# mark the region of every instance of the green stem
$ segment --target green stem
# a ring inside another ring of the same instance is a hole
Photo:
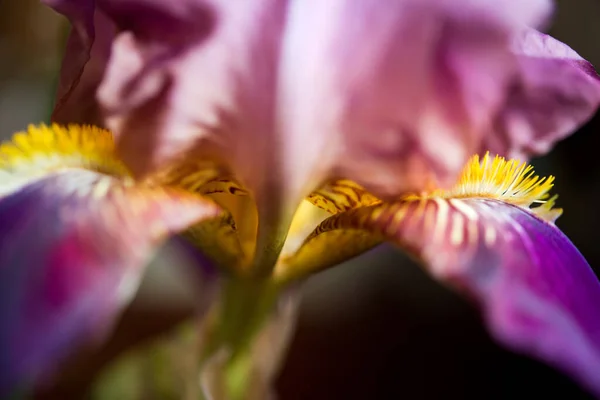
[[[224,282],[221,301],[217,307],[214,327],[209,334],[201,361],[206,364],[224,348],[228,353],[221,373],[223,389],[227,400],[234,400],[243,399],[251,379],[253,363],[251,349],[255,339],[272,314],[280,291],[280,287],[267,280],[261,280],[234,278]]]

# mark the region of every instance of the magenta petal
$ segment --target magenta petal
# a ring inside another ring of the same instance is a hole
[[[40,180],[0,200],[0,397],[17,386],[28,386],[49,377],[59,369],[61,361],[84,343],[101,339],[110,328],[119,311],[134,294],[145,265],[157,245],[170,234],[185,229],[189,224],[217,215],[218,209],[213,203],[175,191],[122,185],[113,179],[93,172],[73,170]]]
[[[515,38],[513,49],[518,58],[519,74],[514,81],[505,103],[494,124],[493,134],[485,137],[481,151],[487,150],[513,158],[526,159],[530,156],[547,152],[556,141],[565,137],[592,116],[600,105],[600,77],[589,62],[585,60],[569,47],[548,35],[530,29]]]
[[[503,254],[502,273],[498,269],[494,285],[488,286],[479,280],[477,275],[491,273],[496,269],[492,264],[486,266],[482,265],[459,278],[460,282],[480,291],[480,296],[485,292],[488,320],[497,338],[517,350],[524,350],[544,359],[567,372],[587,385],[596,395],[600,395],[600,285],[596,276],[586,261],[565,235],[554,226],[517,210],[506,212],[506,231],[511,233],[495,250],[495,254]],[[497,206],[490,204],[485,212],[498,216]]]
[[[408,250],[422,261],[426,269],[437,279],[468,295],[481,307],[491,333],[507,347],[541,359],[570,375],[600,397],[600,282],[586,261],[570,241],[556,226],[541,219],[528,210],[495,200],[479,199],[450,199],[434,198],[359,208],[335,215],[322,223],[312,241],[328,231],[361,229],[376,233]]]
[[[435,277],[468,292],[481,304],[493,335],[508,347],[540,358],[566,372],[600,396],[600,293],[600,283],[586,261],[565,235],[554,226],[517,207],[495,201],[475,200],[453,200],[447,212],[447,240],[432,244],[430,233],[418,239],[405,238],[410,242],[421,241],[421,246],[425,245],[424,257]]]

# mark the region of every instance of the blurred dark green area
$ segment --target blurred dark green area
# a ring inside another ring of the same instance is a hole
[[[482,326],[478,313],[464,300],[431,280],[411,261],[399,251],[383,247],[311,279],[306,287],[297,332],[278,383],[278,391],[283,400],[310,399],[448,399],[506,399],[551,397],[574,399],[590,398],[567,378],[540,363],[503,350],[493,343]],[[193,344],[194,323],[181,324],[193,312],[183,283],[174,275],[165,285],[165,266],[158,260],[145,280],[141,293],[125,314],[110,341],[99,351],[89,351],[73,361],[62,374],[59,383],[40,390],[37,397],[48,399],[140,399],[195,398],[194,363],[188,350]],[[28,124],[47,120],[61,57],[62,42],[67,28],[63,20],[34,0],[2,0],[0,5],[0,135],[5,138]],[[556,175],[555,192],[560,194],[559,204],[566,211],[557,223],[581,251],[598,273],[600,269],[600,141],[600,114],[575,134],[557,145],[550,154],[534,162],[539,173]],[[596,66],[600,66],[600,0],[563,0],[558,2],[558,12],[550,33],[567,43]]]

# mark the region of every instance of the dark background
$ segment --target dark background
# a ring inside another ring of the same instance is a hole
[[[309,399],[485,399],[546,398],[586,399],[590,397],[567,378],[540,363],[504,350],[493,343],[484,329],[478,314],[466,301],[431,280],[422,270],[399,251],[385,246],[310,279],[305,291],[298,328],[278,384],[282,400]],[[27,125],[47,118],[60,59],[65,26],[61,19],[32,0],[2,0],[0,4],[0,133],[4,138]],[[534,161],[538,173],[556,175],[555,193],[559,194],[559,205],[566,210],[557,224],[571,239],[598,273],[600,269],[600,243],[598,239],[600,186],[600,150],[598,139],[600,132],[600,114],[575,134],[558,144],[550,154]],[[558,13],[550,33],[567,43],[596,66],[600,66],[600,0],[564,0],[558,2]],[[177,319],[182,310],[147,308],[139,301],[126,313],[132,323],[119,327],[121,334],[150,320],[163,322]],[[80,390],[91,380],[97,368],[89,367],[67,380],[59,390],[49,390],[38,397],[64,399],[82,397]],[[117,334],[112,342],[128,343]]]

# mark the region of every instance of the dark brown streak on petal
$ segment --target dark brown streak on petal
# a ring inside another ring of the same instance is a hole
[[[239,239],[237,226],[231,213],[224,211],[220,218],[207,221],[196,225],[187,230],[184,235],[194,246],[199,249],[219,266],[222,272],[226,273],[230,273],[240,266],[244,259],[244,253]]]
[[[362,206],[368,206],[380,201],[377,198],[361,186],[351,181],[341,179],[331,181],[325,184],[316,191],[310,194],[306,199],[316,206],[333,214]]]

